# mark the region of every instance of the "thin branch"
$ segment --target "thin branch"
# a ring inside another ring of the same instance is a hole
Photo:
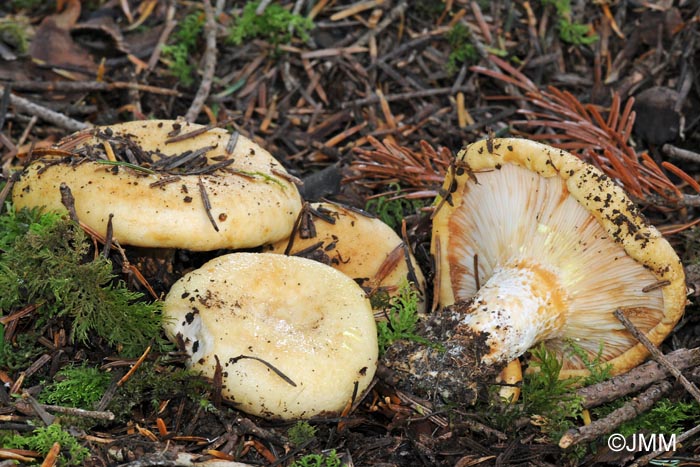
[[[213,8],[210,0],[204,0],[203,2],[206,19],[204,26],[206,45],[203,61],[203,66],[202,79],[198,90],[184,119],[189,122],[194,122],[199,114],[204,104],[210,93],[212,82],[215,72],[217,60],[216,34],[217,26]]]
[[[638,341],[649,351],[653,358],[681,383],[686,390],[700,403],[700,392],[696,386],[685,377],[677,367],[672,364],[648,338],[645,334],[638,329],[624,314],[620,309],[616,309],[613,314]]]
[[[48,108],[32,102],[24,98],[11,94],[10,97],[10,103],[14,106],[17,111],[26,113],[42,119],[56,126],[73,132],[85,129],[92,128],[92,124],[81,122]],[[0,93],[4,92],[4,87],[0,85]]]
[[[577,390],[577,396],[583,397],[582,408],[595,407],[635,392],[653,383],[669,376],[670,372],[660,364],[654,361],[649,361],[627,372],[601,382]],[[680,370],[700,365],[700,347],[691,349],[679,349],[665,356],[672,366]]]
[[[673,385],[667,381],[663,381],[650,387],[633,399],[628,402],[622,407],[612,412],[605,417],[595,421],[587,425],[568,430],[561,438],[559,442],[559,446],[564,449],[583,442],[592,440],[600,436],[610,433],[623,423],[633,419],[653,406],[662,396],[670,391]]]

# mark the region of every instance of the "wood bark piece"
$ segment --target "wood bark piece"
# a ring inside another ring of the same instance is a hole
[[[663,381],[652,386],[630,401],[620,408],[612,412],[607,416],[592,423],[578,428],[568,430],[562,437],[558,443],[562,450],[585,441],[589,441],[611,432],[623,423],[633,419],[648,409],[665,394],[671,390],[672,384],[667,381]]]
[[[655,382],[670,375],[670,372],[657,362],[650,361],[635,368],[628,372],[596,384],[581,388],[577,391],[577,395],[583,398],[583,408],[591,408],[601,405],[642,389]],[[665,356],[669,363],[680,370],[700,365],[700,347],[691,349],[680,349]]]

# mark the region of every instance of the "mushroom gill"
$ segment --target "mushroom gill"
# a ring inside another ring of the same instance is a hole
[[[600,353],[602,362],[611,364],[616,374],[639,364],[647,354],[612,313],[619,308],[658,346],[681,316],[685,301],[684,275],[679,259],[669,244],[654,227],[647,223],[621,189],[596,169],[570,154],[535,142],[519,139],[481,141],[469,146],[458,155],[457,165],[444,184],[449,194],[438,205],[433,224],[433,251],[439,264],[439,302],[458,314],[455,333],[450,342],[453,354],[476,352],[476,360],[483,365],[502,365],[542,341],[564,361],[562,377],[588,373],[580,357],[570,355],[571,342],[584,351],[592,362]],[[480,349],[460,348],[461,332],[484,344]]]
[[[621,245],[615,242],[596,219],[570,195],[562,179],[558,177],[545,178],[527,169],[507,163],[500,169],[476,174],[477,183],[465,190],[462,201],[463,209],[455,210],[449,219],[450,243],[446,251],[450,278],[455,300],[471,300],[471,307],[462,322],[490,333],[491,352],[482,359],[487,362],[516,358],[540,341],[548,340],[551,347],[563,355],[567,339],[574,341],[593,358],[602,350],[604,360],[610,360],[637,342],[611,314],[617,308],[629,311],[633,322],[645,332],[663,317],[664,307],[661,287],[644,293],[644,288],[658,282],[653,274],[629,256]],[[566,360],[566,369],[584,368],[579,357]]]

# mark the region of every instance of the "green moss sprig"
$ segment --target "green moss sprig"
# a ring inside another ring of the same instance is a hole
[[[10,208],[7,214],[0,216],[0,225],[3,229],[0,238],[0,312],[4,315],[30,305],[38,305],[31,332],[38,332],[42,326],[52,320],[65,319],[70,321],[72,341],[88,346],[101,340],[126,357],[137,357],[152,342],[162,349],[168,346],[161,332],[161,302],[146,302],[142,293],[129,290],[124,282],[115,278],[112,263],[101,256],[94,258],[88,256],[90,244],[85,233],[72,221],[54,213],[42,214],[35,210],[22,210],[16,213]]]
[[[377,323],[379,351],[380,355],[383,354],[390,345],[400,339],[406,339],[426,344],[431,344],[428,340],[418,335],[417,330],[419,320],[418,305],[420,301],[420,294],[412,284],[406,280],[401,286],[397,295],[390,299],[388,308],[386,310],[387,321],[381,321]]]
[[[184,18],[179,24],[174,34],[170,44],[164,46],[162,52],[164,59],[168,61],[168,67],[171,73],[185,86],[191,86],[194,82],[193,74],[194,70],[194,66],[190,61],[190,57],[195,50],[198,41],[203,31],[204,19],[202,15],[198,13],[192,13]]]
[[[258,15],[256,11],[260,3],[258,0],[246,3],[241,14],[232,25],[229,32],[228,41],[236,45],[240,45],[246,40],[256,38],[265,40],[274,46],[290,43],[295,35],[304,41],[309,39],[309,31],[313,29],[314,25],[311,19],[293,13],[276,3],[272,3],[267,6],[262,14]]]
[[[90,410],[94,408],[94,404],[101,399],[108,387],[112,376],[98,368],[84,365],[78,366],[70,365],[57,372],[52,382],[46,385],[38,396],[38,400],[43,403],[60,405]]]
[[[79,466],[83,465],[83,461],[90,455],[90,451],[79,443],[77,439],[66,431],[62,429],[60,425],[53,424],[46,427],[42,427],[38,428],[31,433],[23,435],[5,432],[0,432],[0,445],[6,448],[25,449],[39,452],[42,456],[46,456],[55,443],[59,443],[61,447],[58,465],[67,466]]]

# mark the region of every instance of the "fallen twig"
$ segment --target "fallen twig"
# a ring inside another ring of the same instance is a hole
[[[650,387],[633,399],[628,402],[622,407],[612,412],[605,417],[584,426],[568,430],[559,440],[559,446],[563,449],[565,449],[585,441],[589,441],[611,432],[623,423],[633,419],[648,409],[665,394],[671,390],[672,384],[667,381],[663,381]]]
[[[654,361],[650,361],[627,372],[596,384],[581,388],[577,392],[577,396],[583,397],[582,408],[595,407],[614,400],[631,393],[636,392],[653,383],[669,376],[670,372],[664,368],[661,364]],[[700,365],[700,347],[691,349],[679,349],[665,356],[666,360],[675,368],[680,370]]]
[[[661,365],[682,384],[685,389],[700,403],[700,392],[697,387],[684,376],[677,367],[673,365],[647,337],[646,335],[639,331],[636,327],[624,314],[619,308],[613,314],[627,329],[650,353],[654,359]]]
[[[217,26],[213,8],[211,4],[210,0],[204,0],[203,2],[206,19],[204,26],[206,44],[203,61],[203,66],[202,79],[198,90],[185,116],[186,121],[191,122],[195,121],[211,91],[211,86],[215,71],[217,59],[216,34]]]
[[[85,129],[92,128],[93,124],[78,121],[62,114],[18,96],[10,94],[10,103],[14,106],[17,111],[27,113],[31,115],[36,116],[52,124],[70,131],[77,131]],[[4,92],[4,87],[0,85],[0,93]]]
[[[666,154],[671,157],[682,160],[696,163],[700,163],[700,154],[686,149],[679,148],[670,144],[664,144],[661,149]]]

